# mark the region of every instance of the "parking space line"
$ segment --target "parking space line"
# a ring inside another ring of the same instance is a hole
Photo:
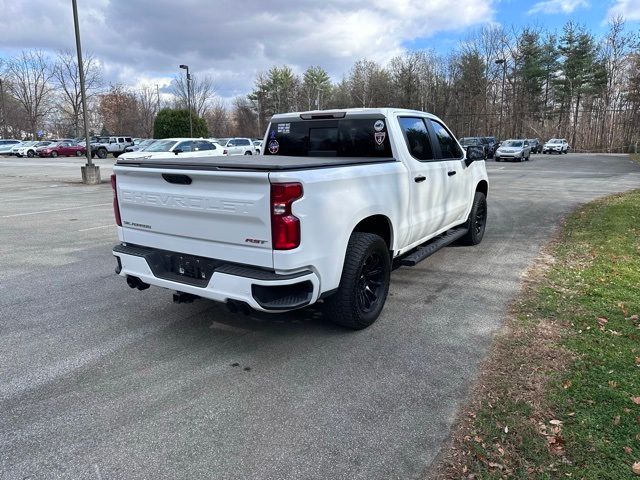
[[[78,232],[82,232],[94,230],[111,227],[115,227],[115,225],[113,224],[108,224],[110,225],[105,225],[101,226],[86,228],[77,230]]]
[[[40,214],[49,213],[79,209],[85,208],[98,207],[112,205],[112,202],[97,204],[89,205],[84,205],[73,207],[64,208],[60,209],[46,210],[34,212],[30,212],[15,214],[7,215],[0,217],[1,218],[9,218],[25,216]]]

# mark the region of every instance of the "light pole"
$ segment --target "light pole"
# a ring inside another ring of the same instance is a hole
[[[84,132],[86,147],[86,155],[87,163],[81,169],[83,183],[92,185],[101,183],[99,166],[93,164],[91,157],[91,149],[88,130],[88,119],[86,97],[84,72],[82,56],[78,16],[76,0],[72,0],[72,5],[74,21],[76,44],[80,85],[81,89],[81,97],[83,113]]]
[[[192,120],[191,107],[191,95],[190,91],[191,91],[190,85],[191,81],[191,76],[189,72],[189,66],[183,64],[178,67],[186,70],[187,87],[188,105],[189,115],[190,137],[193,138]]]
[[[5,103],[4,92],[4,88],[2,79],[0,79],[0,106],[2,111],[3,131],[3,138],[6,138],[8,134],[7,131],[6,108]]]
[[[495,64],[503,66],[503,75],[502,80],[501,97],[500,114],[499,121],[499,134],[502,140],[503,111],[504,107],[504,90],[505,86],[506,68],[506,58],[496,59]]]

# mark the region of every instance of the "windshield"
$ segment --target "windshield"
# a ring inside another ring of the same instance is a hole
[[[144,150],[150,146],[151,144],[155,143],[155,140],[144,140],[140,142],[139,142],[137,146],[139,147],[139,150]]]
[[[556,139],[551,139],[547,142],[550,144],[557,144],[561,143],[560,140]]]
[[[506,147],[522,147],[524,142],[515,140],[510,140],[505,142],[504,142],[503,146]]]
[[[478,144],[478,139],[474,138],[462,138],[460,141],[461,144],[466,146],[467,145],[474,145]]]
[[[146,147],[144,151],[149,152],[169,152],[175,146],[177,142],[173,140],[160,140],[156,141],[147,147]]]
[[[274,122],[270,126],[263,154],[270,155],[276,155],[310,157],[368,157],[391,158],[392,154],[385,118],[359,118],[296,120]]]

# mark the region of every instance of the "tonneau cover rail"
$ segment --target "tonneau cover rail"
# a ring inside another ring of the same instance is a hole
[[[118,159],[116,165],[120,166],[150,168],[155,168],[189,170],[236,170],[259,171],[280,171],[337,167],[396,162],[396,158],[358,157],[309,157],[248,155],[246,156],[211,157],[197,159],[193,158],[181,160],[167,159],[143,159],[139,158],[127,159]]]

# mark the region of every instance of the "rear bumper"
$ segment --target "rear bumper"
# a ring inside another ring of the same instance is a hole
[[[268,312],[281,312],[301,308],[316,302],[320,294],[320,282],[318,276],[310,270],[305,270],[287,274],[279,274],[268,270],[211,259],[205,259],[201,257],[190,257],[191,260],[197,259],[206,262],[204,279],[180,278],[177,274],[158,270],[158,256],[171,257],[182,257],[182,254],[132,245],[122,244],[114,247],[113,254],[118,260],[117,273],[124,277],[136,277],[145,283],[225,303],[230,302],[242,302],[256,310]]]

